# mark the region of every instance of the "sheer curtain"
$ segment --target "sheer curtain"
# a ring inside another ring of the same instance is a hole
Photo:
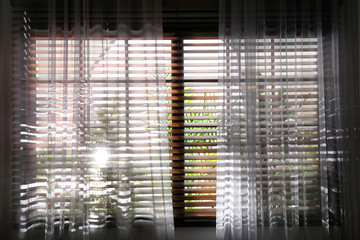
[[[118,1],[66,0],[61,1],[49,1],[46,6],[29,7],[25,1],[14,14],[15,52],[14,126],[13,131],[14,141],[13,154],[15,219],[21,231],[27,233],[34,229],[44,229],[45,239],[62,238],[80,236],[86,239],[92,236],[94,228],[118,228],[119,238],[132,239],[131,228],[150,229],[150,239],[172,239],[174,235],[169,160],[165,77],[161,4],[160,0],[140,1],[132,0]]]
[[[219,112],[217,186],[217,239],[282,239],[331,238],[331,226],[338,226],[342,224],[340,188],[342,158],[341,154],[342,144],[339,97],[338,91],[337,28],[337,1],[304,0],[306,1],[220,0],[220,72],[219,87],[220,99]]]

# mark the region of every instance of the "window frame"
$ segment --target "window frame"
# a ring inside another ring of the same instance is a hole
[[[171,90],[171,97],[177,97],[184,98],[184,81],[185,83],[184,74],[184,52],[183,43],[184,39],[217,39],[217,37],[211,36],[205,36],[201,37],[197,36],[177,36],[173,33],[171,37],[164,37],[164,40],[171,40],[171,80],[166,81],[171,84],[171,89],[176,88],[176,91]],[[172,121],[176,120],[179,124],[175,129],[172,126],[171,131],[171,135],[177,134],[178,136],[175,140],[177,141],[176,146],[175,145],[172,138],[171,144],[169,141],[169,149],[173,149],[176,148],[177,151],[172,153],[171,160],[175,160],[175,156],[181,159],[180,164],[177,164],[177,166],[172,165],[172,177],[174,172],[184,171],[185,165],[184,166],[185,158],[184,135],[184,101],[175,100],[170,102],[171,110],[171,119]],[[215,219],[216,215],[208,218],[194,217],[196,218],[175,217],[175,222],[176,226],[215,226]],[[182,110],[182,114],[179,114],[179,110]],[[182,188],[180,187],[176,187],[177,189]],[[174,210],[176,205],[173,205]],[[173,197],[174,200],[174,194]]]

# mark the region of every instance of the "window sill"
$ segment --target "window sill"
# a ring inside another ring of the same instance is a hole
[[[263,239],[287,239],[305,239],[309,240],[330,239],[341,239],[341,227],[331,227],[329,236],[323,231],[323,227],[300,227],[297,230],[289,228],[279,227],[270,229],[265,227],[263,230]],[[216,240],[216,227],[175,227],[175,240],[191,239],[202,240]],[[120,229],[95,229],[91,230],[90,239],[101,239],[114,240],[124,236]],[[3,239],[44,239],[44,230],[38,229],[40,230],[32,230],[27,233],[22,235],[16,234],[14,229],[13,234]],[[128,235],[126,239],[149,240],[156,239],[148,236],[155,236],[151,231],[140,228],[137,228]],[[78,235],[72,236],[72,239],[82,239],[82,232],[78,232]],[[260,236],[261,227],[258,230]]]

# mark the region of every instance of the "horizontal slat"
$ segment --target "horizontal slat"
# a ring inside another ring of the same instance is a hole
[[[51,160],[51,164],[58,168],[62,168],[64,167],[68,169],[71,168],[72,162],[81,165],[76,157],[66,157],[71,151],[66,152],[61,154],[60,150],[58,156],[47,157],[45,154],[53,153],[52,151],[46,152],[45,150],[42,154],[45,156],[42,156],[40,152],[35,154],[33,150],[33,154],[29,153],[24,153],[28,160],[23,162],[28,164],[29,170],[32,166],[33,168],[40,167],[43,169],[47,168],[51,165],[45,161]],[[281,171],[281,166],[288,168],[295,169],[297,165],[301,170],[305,165],[315,166],[313,165],[319,166],[318,158],[311,158],[310,154],[303,154],[301,158],[285,158],[280,160],[276,159],[271,159],[267,161],[263,161],[260,163],[256,163],[256,167],[260,168],[260,164],[265,170],[268,166],[272,168],[276,166],[278,170],[275,171]],[[181,164],[175,161],[173,164],[174,167],[185,166],[216,166],[216,158],[212,158],[213,161],[194,161],[197,159],[190,159]],[[141,158],[139,153],[138,156],[133,159],[127,158],[132,160],[125,167],[131,168],[136,167],[140,168],[146,166],[151,158]],[[109,166],[122,167],[125,163],[120,162],[124,157],[120,155],[110,155],[107,165]],[[236,166],[241,167],[247,167],[248,162],[237,163]],[[66,159],[67,163],[62,164],[62,159]],[[14,161],[14,164],[20,164],[20,162]],[[154,167],[160,163],[153,163]],[[15,158],[21,155],[14,155]],[[87,156],[85,154],[81,157]],[[305,158],[310,158],[309,160]],[[230,163],[225,163],[229,164],[230,167]],[[270,157],[273,155],[269,155]],[[89,161],[90,163],[93,161]]]
[[[119,66],[115,66],[111,68],[108,66],[105,67],[106,71],[101,69],[95,70],[89,68],[80,70],[80,68],[63,70],[54,68],[52,72],[60,74],[66,74],[70,78],[74,78],[72,75],[87,72],[92,74],[90,80],[93,81],[97,79],[96,76],[101,76],[106,79],[106,78],[115,79],[113,75],[118,75],[118,78],[124,76],[124,74],[142,74],[148,78],[153,78],[156,73],[158,77],[161,74],[174,74],[182,72],[178,70],[172,70],[156,71],[153,69],[157,66],[154,64],[152,69],[150,68],[152,65],[143,66],[139,65],[135,66],[129,64],[123,68],[131,68],[129,69],[124,69]],[[266,69],[260,66],[259,66],[258,70],[261,74],[255,79],[274,79],[285,78],[290,80],[295,79],[299,82],[302,79],[316,78],[316,74],[315,73],[311,75],[307,74],[303,74],[302,72],[314,72],[318,70],[313,67],[303,67],[280,69]],[[197,79],[203,79],[205,75],[208,74],[214,74],[213,79],[217,78],[215,75],[219,72],[215,69],[205,69],[199,70],[194,69],[189,71],[185,71],[185,74],[193,75],[192,76]],[[46,80],[45,75],[52,73],[48,70],[36,70],[28,69],[27,72],[29,75],[29,79],[32,80],[32,79],[42,81]],[[101,67],[96,65],[92,68],[99,68]],[[240,72],[245,74],[245,69]],[[232,72],[223,72],[229,74]],[[172,79],[176,79],[175,75]],[[245,79],[242,75],[241,79]],[[90,62],[89,64],[94,64]],[[154,74],[152,77],[151,74]],[[202,73],[204,76],[201,76]]]
[[[267,83],[260,79],[256,84],[261,91],[273,91],[277,92],[281,91],[286,92],[290,90],[293,91],[304,91],[308,90],[310,91],[314,91],[318,89],[317,85],[311,81],[303,81],[299,79],[288,78],[283,81],[267,79]],[[207,93],[207,89],[211,89],[215,90],[218,89],[218,83],[213,81],[215,79],[210,79],[204,78],[199,80],[202,80],[198,82],[191,82],[191,77],[183,80],[186,82],[185,87],[185,91],[198,88]],[[93,81],[89,82],[95,91],[97,89],[94,87],[109,87],[108,89],[103,89],[100,91],[108,92],[106,91],[113,90],[110,87],[112,87],[119,90],[118,82],[116,80],[112,81],[106,78],[102,81]],[[43,81],[38,80],[36,81],[31,81],[30,79],[26,79],[26,89],[33,90],[45,90],[49,88],[49,77]],[[73,77],[69,77],[66,82],[64,82],[62,78],[55,82],[59,88],[63,87],[65,83],[72,87],[74,83],[82,82],[79,80],[75,81]],[[140,88],[145,86],[144,85],[136,85],[136,82],[134,83],[125,79],[117,79],[119,82],[126,81],[130,87],[136,87]],[[147,79],[143,82],[152,83],[146,87],[157,87],[156,82],[157,84],[157,79]],[[169,81],[165,84],[168,88],[166,92],[171,93],[171,87],[178,81]],[[245,87],[245,83],[240,81],[239,85],[231,86],[234,88]],[[230,87],[230,82],[224,82],[222,87]],[[19,87],[25,85],[20,85],[19,82],[14,82],[14,86]],[[37,76],[34,75],[28,75],[33,78]],[[226,85],[229,83],[229,86]]]
[[[217,179],[215,174],[212,174],[208,175],[174,175],[172,176],[172,180],[178,180],[176,181],[187,180],[215,180]],[[275,180],[283,180],[287,178],[289,178],[289,182],[291,176],[292,178],[293,174],[277,174],[275,175],[271,175],[271,178]],[[320,177],[319,173],[304,173],[303,175],[302,173],[301,179],[317,179]],[[265,180],[263,181],[268,181],[268,176],[266,175],[258,175],[255,177],[259,178],[261,177]]]
[[[184,210],[178,209],[174,209],[174,213],[176,217],[177,214],[185,214],[187,218],[188,217],[215,217],[216,211],[215,209],[197,209],[187,210],[189,209]]]
[[[207,187],[211,186],[209,187],[214,187],[216,186],[216,182],[214,181],[210,182],[212,181],[206,182],[203,181],[199,182],[174,182],[172,183],[172,187]]]
[[[198,207],[202,206],[209,207],[214,207],[216,206],[216,202],[184,202],[186,203],[180,202],[174,202],[174,207]]]
[[[278,41],[272,41],[271,43],[267,42],[265,43],[260,41],[255,44],[258,46],[270,46],[268,45],[275,46],[297,46],[296,49],[314,48],[313,45],[317,45],[317,40],[300,41],[302,40],[292,41],[287,41],[285,38]],[[188,42],[186,39],[184,43],[171,43],[170,40],[158,41],[167,47],[194,47],[199,48],[216,47],[220,46],[217,41],[218,40],[206,41],[201,40]],[[62,48],[64,45],[64,41],[60,40],[54,44],[44,43],[40,40],[48,40],[48,38],[39,38],[37,39],[31,39],[29,43],[29,48],[40,47],[46,47],[53,46]],[[135,46],[139,45],[140,46],[144,46],[144,41],[138,40],[130,40],[126,43],[123,39],[111,44],[111,45],[123,47]],[[107,43],[115,42],[112,39],[106,40],[93,41],[92,45],[102,47],[104,43],[109,42]],[[71,40],[66,44],[70,47],[78,46],[79,44],[74,44]],[[156,46],[156,44],[149,43],[145,43],[147,46],[152,47]],[[230,44],[220,42],[222,46],[226,46]],[[242,46],[245,46],[244,42],[239,44]]]
[[[257,168],[254,172],[266,174],[270,176],[275,173],[278,174],[296,173],[298,174],[303,171],[310,172],[318,172],[319,170],[319,166],[314,166],[316,167],[311,166],[301,165],[297,167],[284,165],[280,166],[274,167],[274,165],[268,165],[272,167],[268,168]],[[200,173],[208,174],[212,174],[217,173],[216,168],[206,167],[198,167],[194,168],[193,166],[182,169],[174,169],[172,170],[172,174],[196,174]],[[225,166],[232,167],[236,167],[239,165],[235,165],[229,164]],[[229,169],[228,173],[232,172]],[[239,171],[243,170],[244,172],[244,169],[240,169]],[[247,167],[248,166],[243,166],[243,168]]]
[[[212,195],[184,195],[186,196],[182,195],[175,195],[173,196],[173,200],[177,201],[196,200],[194,201],[199,200],[216,200],[216,195],[214,194]]]
[[[300,153],[296,154],[273,154],[269,155],[265,154],[256,154],[255,159],[294,159],[299,158],[297,159],[306,158],[318,158],[319,156],[319,154],[303,154]],[[216,156],[210,155],[208,156],[185,156],[185,160],[207,160],[216,159]],[[244,155],[240,156],[237,156],[238,159],[242,159],[246,160],[248,157]]]
[[[174,189],[173,187],[172,192],[173,194],[188,193],[207,193],[205,194],[212,193],[216,193],[216,189],[215,188],[211,189],[205,189],[201,188],[193,189],[188,188],[184,189]]]

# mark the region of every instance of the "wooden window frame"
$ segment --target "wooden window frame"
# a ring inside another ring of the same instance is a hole
[[[187,218],[185,215],[185,181],[184,177],[185,161],[185,153],[186,153],[184,141],[185,141],[184,125],[185,119],[184,111],[185,107],[184,100],[185,93],[184,62],[184,39],[218,39],[214,36],[189,36],[174,35],[170,36],[165,36],[163,40],[171,40],[171,80],[167,80],[171,87],[171,95],[169,98],[171,101],[170,105],[171,111],[170,115],[171,123],[170,138],[169,147],[171,155],[172,192],[175,226],[215,226],[215,215],[210,217],[195,217]]]

